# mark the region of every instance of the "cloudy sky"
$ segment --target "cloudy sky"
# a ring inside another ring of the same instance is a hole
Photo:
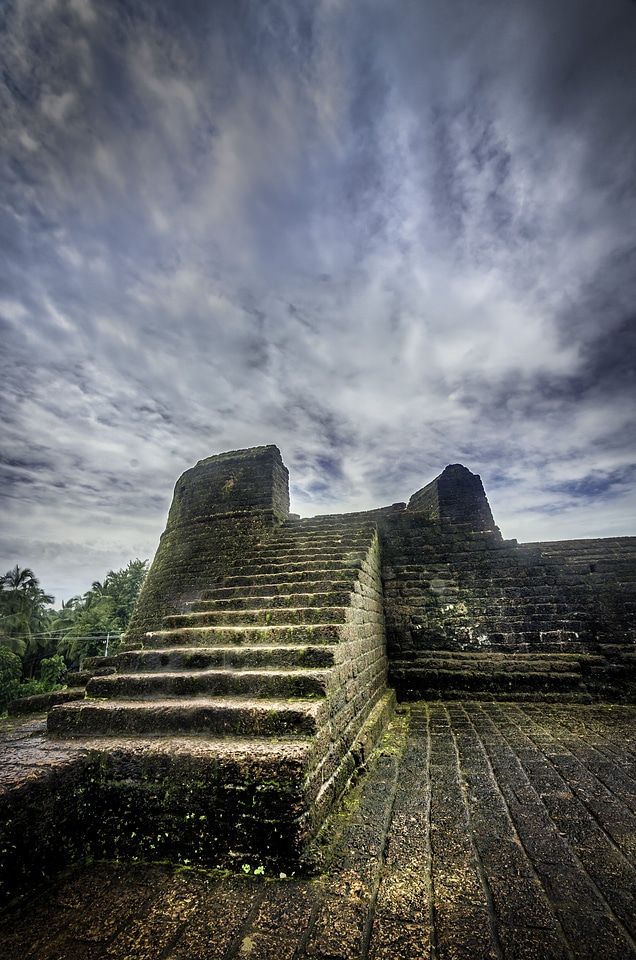
[[[58,600],[85,590],[109,570],[154,554],[178,475],[203,457],[236,448],[276,442],[292,475],[292,509],[303,515],[370,508],[406,499],[453,461],[480,473],[502,534],[522,541],[636,534],[636,2],[618,0],[0,0],[0,76],[1,572],[16,564],[30,567]]]

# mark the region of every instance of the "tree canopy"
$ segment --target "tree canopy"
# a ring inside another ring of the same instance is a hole
[[[41,587],[31,568],[21,568],[17,565],[0,578],[0,644],[22,658],[37,658],[38,652],[42,651],[42,656],[46,655],[47,642],[46,633],[50,625],[51,612],[50,607],[54,600],[54,596],[47,594]]]
[[[123,569],[108,572],[102,582],[96,580],[85,593],[62,603],[59,611],[51,608],[55,598],[45,592],[31,569],[16,566],[0,577],[0,712],[11,698],[40,691],[39,686],[52,689],[64,682],[67,669],[78,669],[84,657],[115,652],[126,629],[148,570],[149,560],[134,559]]]
[[[57,648],[70,665],[77,666],[87,656],[114,653],[130,619],[138,596],[148,571],[149,561],[135,559],[122,569],[108,572],[103,582],[95,581],[89,590],[80,597],[71,598],[62,608],[53,621],[52,626],[59,634]]]

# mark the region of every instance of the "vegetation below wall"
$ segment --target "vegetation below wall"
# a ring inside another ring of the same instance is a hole
[[[120,570],[108,572],[103,582],[96,581],[82,596],[72,598],[56,610],[51,607],[54,598],[43,589],[32,570],[17,566],[0,578],[0,715],[12,700],[63,689],[68,670],[77,670],[85,656],[105,654],[107,645],[114,653],[129,622],[148,569],[148,561],[136,559]]]

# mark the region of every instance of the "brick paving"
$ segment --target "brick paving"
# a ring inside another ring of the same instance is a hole
[[[545,958],[636,960],[636,707],[594,705],[466,702],[414,704],[397,715],[373,769],[350,794],[316,854],[320,869],[314,877],[275,878],[231,875],[160,865],[99,863],[68,868],[50,887],[11,906],[0,917],[0,956],[9,960],[211,960],[221,958],[345,960],[349,958],[459,960],[541,960]]]

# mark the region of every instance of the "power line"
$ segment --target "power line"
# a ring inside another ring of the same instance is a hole
[[[62,632],[46,633],[15,636],[17,635],[7,636],[7,639],[22,641],[23,640],[27,642],[36,639],[43,639],[60,640],[64,639],[83,640],[91,639],[104,640],[110,637],[110,639],[118,639],[124,634],[114,633],[109,633],[95,634],[84,636],[78,636]]]

